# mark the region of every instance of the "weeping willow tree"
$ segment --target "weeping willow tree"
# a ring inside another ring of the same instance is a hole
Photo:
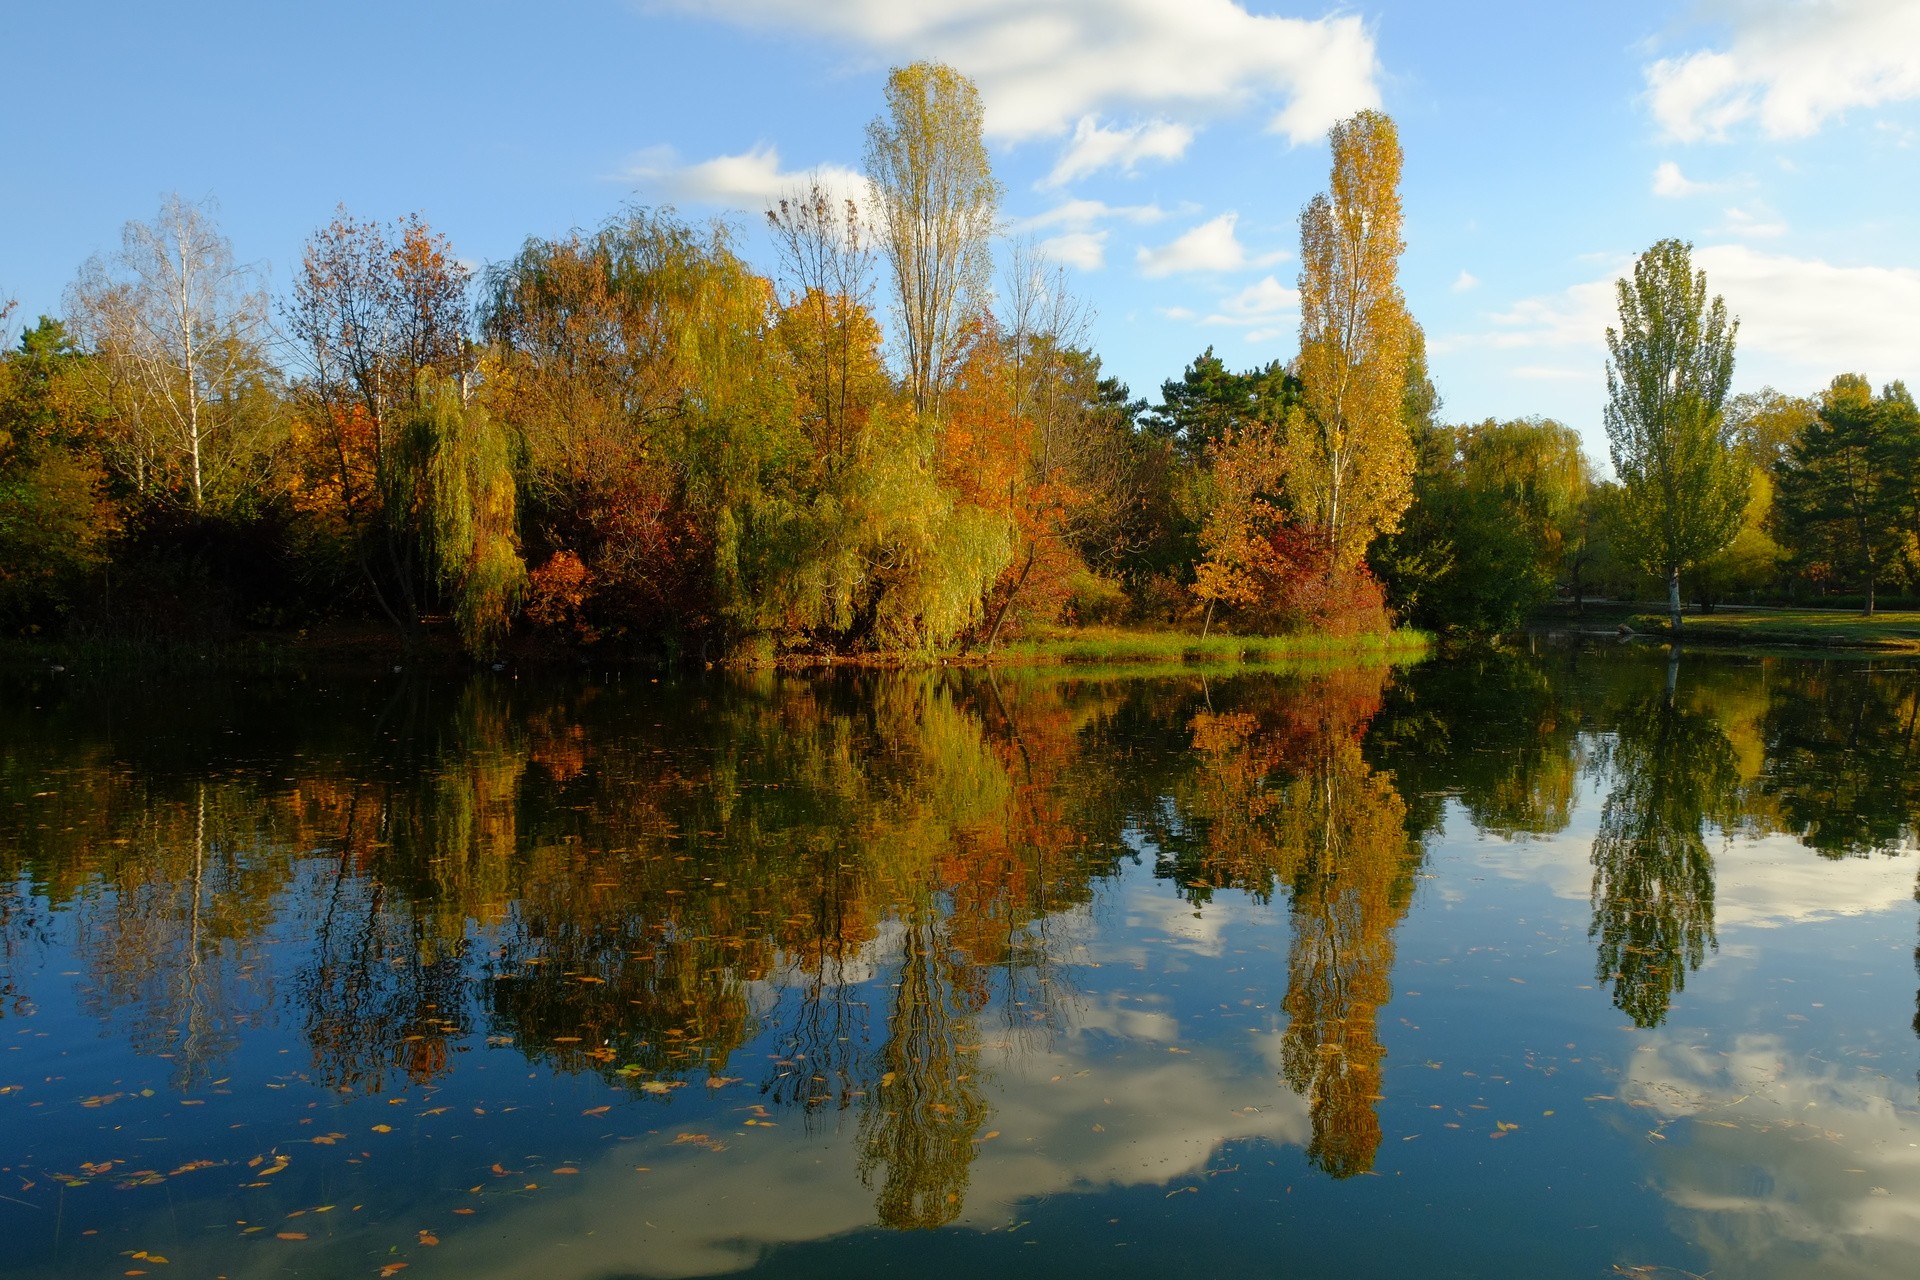
[[[403,465],[394,469],[394,484],[400,491],[389,495],[389,511],[408,511],[421,544],[428,573],[454,618],[464,648],[477,658],[495,652],[526,587],[527,573],[520,555],[516,524],[516,492],[510,435],[483,407],[468,400],[460,382],[422,373],[404,435]]]

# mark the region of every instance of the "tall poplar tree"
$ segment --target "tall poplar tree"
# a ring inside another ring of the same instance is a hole
[[[923,61],[891,71],[886,88],[887,114],[868,125],[865,161],[900,319],[909,393],[918,412],[936,412],[955,363],[957,338],[968,321],[986,312],[990,281],[989,241],[994,231],[1001,186],[994,178],[982,137],[982,105],[972,80],[944,64]]]
[[[1403,410],[1414,326],[1397,283],[1397,262],[1404,247],[1399,185],[1402,155],[1393,121],[1383,113],[1367,109],[1333,127],[1330,191],[1313,197],[1301,214],[1301,345],[1298,368],[1303,387],[1303,410],[1288,416],[1284,444],[1288,494],[1297,517],[1312,530],[1325,552],[1329,577],[1354,569],[1376,535],[1394,530],[1411,501],[1415,459]]]
[[[1729,545],[1739,530],[1748,492],[1749,466],[1735,448],[1734,431],[1722,413],[1731,377],[1738,322],[1728,317],[1722,297],[1707,300],[1705,273],[1692,270],[1689,244],[1669,238],[1655,244],[1635,262],[1632,278],[1617,281],[1620,326],[1606,332],[1608,400],[1605,417],[1613,464],[1623,489],[1622,549],[1647,571],[1667,580],[1671,630],[1681,630],[1680,574]]]

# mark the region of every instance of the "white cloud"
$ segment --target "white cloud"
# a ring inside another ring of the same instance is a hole
[[[1297,144],[1318,139],[1334,123],[1357,110],[1380,105],[1379,68],[1372,34],[1362,19],[1349,15],[1309,20],[1249,13],[1237,0],[1037,0],[926,0],[920,3],[882,0],[652,0],[656,5],[745,26],[812,33],[857,46],[890,62],[937,57],[974,78],[981,88],[990,133],[1011,140],[1063,133],[1090,112],[1118,107],[1145,113],[1201,118],[1253,106],[1269,110],[1269,127]]]
[[[1898,0],[1732,0],[1731,38],[1724,49],[1702,50],[1652,63],[1645,71],[1652,112],[1668,135],[1681,140],[1722,139],[1736,126],[1754,122],[1768,138],[1812,136],[1830,118],[1847,110],[1920,97],[1920,4]]]
[[[1105,243],[1109,233],[1103,230],[1068,232],[1042,240],[1037,247],[1040,253],[1057,262],[1087,270],[1098,270],[1104,266]]]
[[[1266,266],[1290,256],[1284,250],[1251,257],[1236,236],[1237,213],[1229,211],[1191,229],[1168,244],[1153,248],[1140,247],[1135,254],[1143,276],[1157,278],[1179,273],[1231,271],[1249,266]]]
[[[1513,378],[1530,381],[1598,382],[1599,376],[1596,370],[1537,365],[1510,366],[1506,372]]]
[[[1912,1122],[1911,1085],[1876,1068],[1857,1047],[1795,1043],[1777,1034],[1745,1032],[1726,1043],[1693,1029],[1658,1033],[1632,1055],[1617,1094],[1638,1127],[1657,1117],[1662,1132],[1678,1140],[1650,1145],[1649,1183],[1673,1205],[1683,1235],[1702,1243],[1708,1274],[1774,1280],[1812,1275],[1859,1277],[1911,1274],[1914,1251],[1920,1248],[1920,1132]]]
[[[1749,207],[1729,207],[1725,212],[1725,221],[1720,230],[1724,234],[1746,238],[1774,238],[1784,235],[1788,229],[1786,224],[1771,210],[1761,204]]]
[[[1513,348],[1602,347],[1605,327],[1617,322],[1614,276],[1629,269],[1623,262],[1616,271],[1603,279],[1576,284],[1558,294],[1524,298],[1490,317],[1496,328],[1489,333],[1464,341],[1464,345],[1508,349]]]
[[[1297,290],[1281,283],[1275,276],[1269,275],[1260,281],[1223,300],[1218,311],[1205,319],[1208,324],[1267,326],[1262,334],[1273,337],[1272,322],[1279,318],[1298,313],[1299,295]]]
[[[1066,148],[1041,186],[1056,187],[1106,168],[1115,167],[1130,173],[1142,160],[1151,159],[1170,161],[1179,159],[1193,139],[1194,131],[1188,126],[1165,121],[1150,121],[1125,129],[1102,127],[1094,116],[1088,114],[1080,119]]]
[[[1764,253],[1744,245],[1718,245],[1696,252],[1695,265],[1706,272],[1710,290],[1725,294],[1730,311],[1741,317],[1740,350],[1750,353],[1761,352],[1814,373],[1820,386],[1842,370],[1865,370],[1880,380],[1910,373],[1920,355],[1920,269],[1867,266],[1843,267],[1816,260]]]
[[[1737,339],[1736,380],[1740,386],[1772,385],[1813,390],[1845,370],[1861,371],[1877,382],[1920,374],[1920,268],[1834,265],[1822,260],[1767,253],[1745,244],[1724,243],[1696,249],[1692,262],[1706,273],[1709,292],[1724,296],[1729,311],[1742,322]],[[1584,350],[1592,355],[1596,373],[1604,356],[1604,330],[1617,322],[1615,279],[1630,270],[1630,260],[1619,259],[1606,275],[1553,294],[1524,298],[1491,318],[1494,328],[1478,334],[1449,336],[1443,349]]]
[[[1455,293],[1465,293],[1476,289],[1481,283],[1479,279],[1463,268],[1450,286],[1451,291]]]
[[[1158,205],[1114,206],[1097,200],[1076,199],[1015,222],[1008,227],[1009,233],[1015,235],[1057,227],[1078,230],[1087,229],[1102,221],[1115,220],[1144,224],[1158,222],[1167,215]]]
[[[632,156],[617,178],[643,187],[667,199],[687,203],[720,205],[735,208],[760,209],[816,178],[828,189],[862,198],[867,189],[865,177],[845,167],[828,165],[809,171],[782,171],[777,147],[761,143],[744,152],[684,165],[670,146],[651,147]]]
[[[1667,161],[1660,164],[1655,171],[1652,188],[1653,195],[1664,198],[1683,198],[1708,193],[1716,189],[1712,184],[1699,183],[1685,177],[1676,162]]]

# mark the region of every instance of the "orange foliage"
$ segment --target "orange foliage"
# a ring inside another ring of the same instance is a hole
[[[598,634],[583,618],[582,611],[591,590],[591,575],[578,556],[571,550],[561,550],[550,556],[546,562],[531,572],[524,612],[535,625],[543,629],[565,634],[584,643],[591,643]]]

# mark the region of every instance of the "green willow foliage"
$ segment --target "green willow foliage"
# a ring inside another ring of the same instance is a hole
[[[463,645],[477,657],[495,652],[526,589],[527,573],[518,548],[515,487],[509,434],[479,405],[469,403],[461,384],[422,374],[413,414],[407,426],[408,454],[419,499],[418,517],[427,561],[452,610]]]

